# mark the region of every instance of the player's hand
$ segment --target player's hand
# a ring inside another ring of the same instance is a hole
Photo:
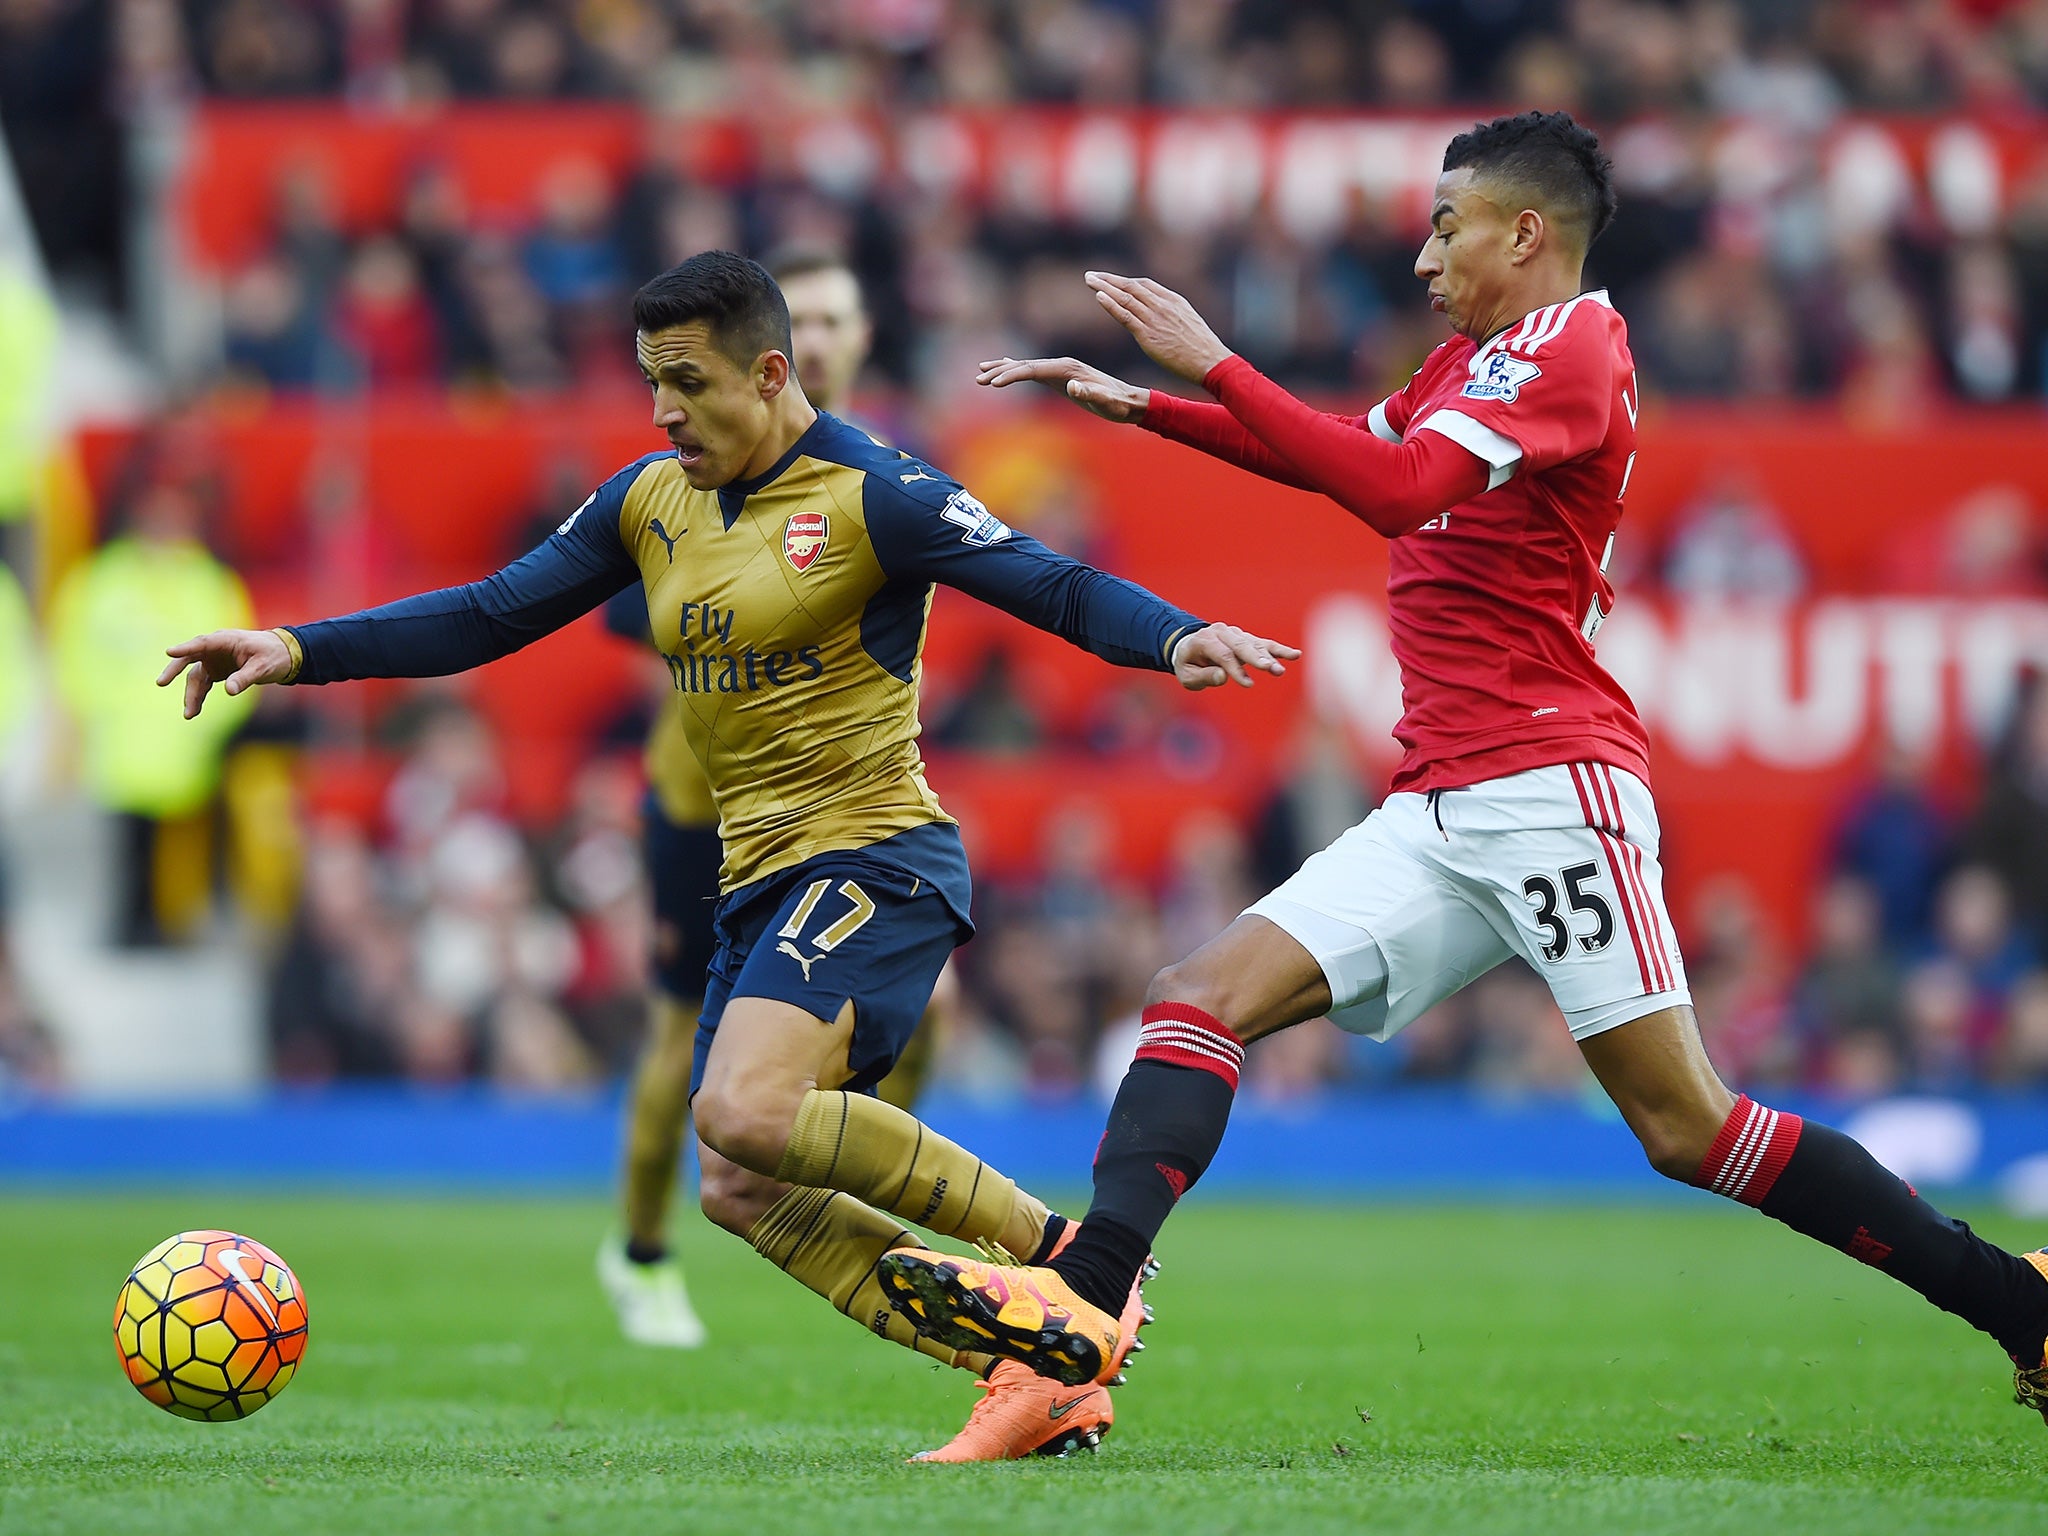
[[[1148,278],[1130,278],[1093,270],[1085,276],[1099,303],[1131,333],[1148,357],[1178,377],[1199,385],[1216,365],[1233,355],[1185,297]]]
[[[1284,660],[1296,659],[1303,653],[1297,648],[1250,634],[1234,626],[1214,622],[1183,637],[1176,646],[1172,657],[1175,676],[1184,688],[1194,691],[1220,686],[1230,680],[1249,688],[1254,682],[1251,672],[1262,671],[1276,676],[1285,674]]]
[[[1072,357],[1024,359],[1004,357],[979,364],[976,382],[984,386],[1000,388],[1023,382],[1037,382],[1062,389],[1069,399],[1101,418],[1121,424],[1137,423],[1146,413],[1150,390],[1129,384]]]
[[[216,682],[223,683],[225,693],[231,697],[256,684],[280,682],[290,675],[293,665],[291,651],[274,631],[218,630],[170,647],[166,654],[172,658],[157,678],[158,687],[170,686],[182,673],[185,678],[183,715],[187,720],[198,717],[208,692]]]

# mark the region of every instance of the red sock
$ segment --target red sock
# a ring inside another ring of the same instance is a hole
[[[1790,1159],[1799,1140],[1803,1123],[1799,1116],[1770,1109],[1743,1095],[1738,1099],[1692,1181],[1695,1185],[1752,1206],[1761,1206]]]
[[[1244,1058],[1244,1046],[1233,1030],[1208,1013],[1187,1003],[1163,1002],[1145,1006],[1135,1061],[1153,1061],[1210,1072],[1224,1081],[1234,1094],[1238,1086]]]

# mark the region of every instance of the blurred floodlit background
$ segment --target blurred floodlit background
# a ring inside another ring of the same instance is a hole
[[[852,413],[954,471],[1003,517],[1197,608],[1308,644],[1305,667],[1247,697],[1186,699],[1158,678],[1116,673],[950,593],[939,599],[924,680],[932,783],[968,829],[982,933],[960,958],[967,1006],[938,1067],[943,1088],[981,1103],[1071,1101],[1119,1075],[1143,985],[1376,802],[1399,703],[1383,637],[1384,548],[1335,509],[1032,398],[975,391],[980,358],[1062,351],[1149,378],[1079,283],[1089,266],[1149,274],[1183,290],[1251,360],[1304,393],[1363,411],[1442,337],[1409,270],[1443,142],[1478,115],[1567,106],[1607,135],[1624,201],[1591,266],[1629,321],[1644,388],[1642,452],[1616,557],[1623,602],[1600,647],[1651,723],[1672,901],[1712,1051],[1743,1083],[1866,1100],[2048,1088],[2048,123],[2048,0],[1328,0],[606,0],[0,0],[0,623],[8,936],[0,997],[0,1083],[17,1104],[229,1096],[358,1080],[582,1092],[616,1080],[640,1038],[648,922],[636,833],[640,744],[660,671],[594,619],[472,678],[270,694],[187,726],[150,682],[162,645],[220,622],[283,623],[480,575],[531,545],[615,466],[653,447],[624,303],[638,281],[698,249],[806,242],[842,250],[866,286],[877,342]],[[1313,1025],[1253,1052],[1252,1093],[1280,1106],[1429,1083],[1511,1096],[1580,1093],[1585,1075],[1543,987],[1505,967],[1383,1048]]]

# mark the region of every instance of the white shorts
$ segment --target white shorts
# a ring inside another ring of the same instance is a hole
[[[1657,816],[1649,788],[1629,772],[1600,764],[1570,764],[1537,769],[1435,794],[1399,793],[1304,864],[1293,877],[1247,910],[1274,922],[1304,946],[1322,967],[1334,999],[1330,1017],[1346,1030],[1384,1040],[1514,953],[1546,980],[1576,1040],[1691,1000],[1662,892]]]

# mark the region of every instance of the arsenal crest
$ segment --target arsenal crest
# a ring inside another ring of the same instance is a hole
[[[799,573],[806,571],[822,553],[828,537],[829,522],[826,514],[809,512],[792,515],[786,522],[784,536],[784,554],[791,567]]]

